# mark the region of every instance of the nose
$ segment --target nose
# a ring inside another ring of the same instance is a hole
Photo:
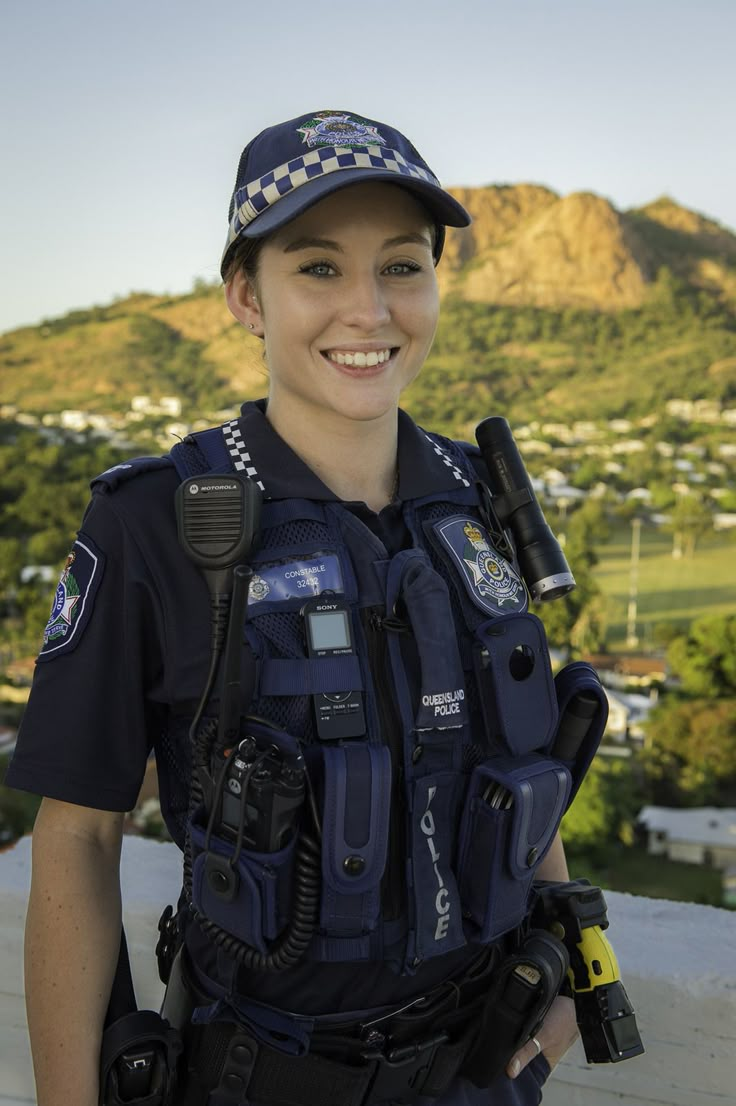
[[[365,273],[346,283],[343,290],[343,300],[340,312],[344,323],[367,334],[375,333],[390,320],[391,314],[385,290],[381,285],[380,277],[374,273]]]

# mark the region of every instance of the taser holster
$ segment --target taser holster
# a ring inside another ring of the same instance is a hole
[[[537,1031],[559,991],[569,967],[569,957],[564,945],[554,936],[542,930],[532,930],[515,953],[502,961],[495,975],[481,1016],[479,1032],[475,1044],[463,1066],[462,1074],[480,1088],[487,1088],[504,1069],[511,1058]]]

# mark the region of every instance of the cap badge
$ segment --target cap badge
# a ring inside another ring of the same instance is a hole
[[[342,113],[325,111],[320,113],[313,119],[299,126],[297,130],[302,136],[303,141],[309,148],[324,146],[338,146],[343,147],[373,145],[386,145],[386,141],[368,121]]]

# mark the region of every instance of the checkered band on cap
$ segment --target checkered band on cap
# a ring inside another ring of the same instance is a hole
[[[331,173],[353,169],[376,169],[423,181],[440,188],[438,180],[430,171],[406,160],[398,151],[383,146],[368,145],[355,147],[327,146],[312,150],[279,166],[264,176],[237,190],[234,198],[235,210],[229,226],[228,247],[236,240],[244,228],[283,197],[303,185]]]

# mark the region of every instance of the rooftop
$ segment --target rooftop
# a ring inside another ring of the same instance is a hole
[[[736,808],[727,808],[705,807],[688,809],[670,808],[655,806],[644,806],[639,813],[638,821],[645,825],[649,831],[666,833],[669,838],[713,846],[722,846],[736,848]]]
[[[581,1046],[576,1045],[557,1068],[544,1093],[545,1106],[733,1106],[736,1079],[736,931],[733,913],[715,908],[606,892],[611,924],[609,932],[646,1049],[645,1055],[620,1064],[587,1066]],[[35,1100],[24,1010],[22,968],[23,925],[30,879],[30,838],[24,838],[0,857],[0,1106],[30,1106]],[[165,902],[176,900],[180,884],[180,856],[175,846],[127,836],[124,840],[121,874],[126,929],[140,1007],[157,1008],[162,998],[154,958],[157,919]]]

